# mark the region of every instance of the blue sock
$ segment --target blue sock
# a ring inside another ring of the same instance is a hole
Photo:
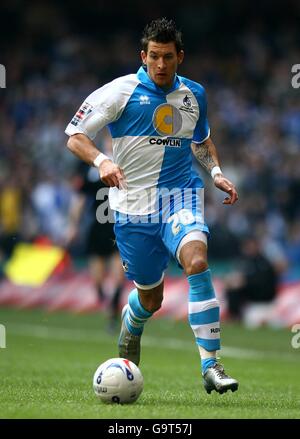
[[[125,318],[125,323],[130,333],[137,335],[141,335],[143,331],[145,322],[151,317],[153,313],[146,310],[141,304],[139,298],[137,288],[131,291],[128,297],[128,302],[129,306]]]
[[[220,329],[219,304],[216,298],[214,288],[212,282],[210,268],[205,271],[197,274],[188,276],[188,281],[190,285],[189,296],[189,321],[195,336],[197,345],[201,346],[208,351],[212,352],[220,349]]]
[[[201,362],[202,374],[204,374],[208,368],[214,366],[216,363],[217,362],[215,357],[210,357],[212,358],[201,359]]]

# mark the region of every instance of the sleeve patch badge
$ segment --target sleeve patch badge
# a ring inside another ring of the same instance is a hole
[[[78,110],[72,119],[71,122],[72,125],[76,126],[81,122],[82,122],[85,117],[90,113],[92,112],[93,106],[89,104],[86,102],[84,102]]]

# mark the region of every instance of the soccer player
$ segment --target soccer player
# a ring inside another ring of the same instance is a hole
[[[228,194],[222,203],[232,205],[238,200],[236,188],[221,172],[216,149],[210,137],[205,90],[201,85],[177,74],[177,67],[183,62],[184,54],[181,32],[177,30],[174,21],[160,18],[147,25],[143,32],[141,56],[143,64],[137,73],[118,78],[95,91],[85,101],[67,127],[66,132],[70,137],[67,144],[68,148],[81,159],[99,168],[100,177],[110,188],[110,204],[115,213],[115,233],[125,272],[135,285],[122,312],[122,325],[119,340],[119,356],[127,358],[138,365],[140,360],[140,343],[145,323],[161,306],[163,298],[164,274],[171,253],[183,269],[189,284],[189,320],[199,348],[204,386],[209,394],[213,389],[220,393],[237,390],[238,382],[226,374],[224,368],[216,359],[216,351],[220,350],[220,338],[219,305],[215,295],[207,259],[207,238],[210,232],[203,218],[203,181],[192,169],[192,152],[205,170],[211,174],[216,187]],[[98,151],[92,139],[103,126],[108,126],[113,141],[113,161]]]

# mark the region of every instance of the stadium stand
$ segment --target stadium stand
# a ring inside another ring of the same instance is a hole
[[[223,169],[239,189],[240,199],[234,209],[224,208],[221,194],[214,190],[211,180],[201,171],[207,186],[205,205],[206,219],[211,231],[209,251],[217,282],[222,282],[223,273],[234,266],[239,257],[239,243],[245,235],[252,234],[262,242],[264,253],[280,271],[280,291],[294,291],[299,301],[300,289],[300,178],[299,166],[300,152],[300,91],[291,86],[291,66],[300,63],[299,39],[300,6],[296,0],[287,0],[283,10],[279,3],[262,0],[254,7],[250,4],[232,0],[216,5],[209,1],[195,2],[188,9],[185,3],[179,4],[174,12],[171,1],[157,3],[152,7],[133,0],[127,8],[117,2],[88,4],[78,10],[71,1],[17,2],[1,1],[0,12],[3,24],[0,45],[0,62],[7,69],[6,89],[0,89],[0,263],[3,278],[0,288],[0,303],[4,303],[3,294],[20,287],[6,284],[5,265],[18,242],[33,242],[42,235],[48,237],[54,245],[63,246],[72,194],[70,179],[78,161],[65,148],[66,138],[64,130],[74,111],[91,91],[117,76],[134,72],[140,66],[138,39],[142,28],[149,19],[172,14],[184,32],[188,56],[179,73],[202,83],[207,90],[209,106],[208,112],[213,138],[219,150]],[[85,256],[83,246],[73,256],[75,264]],[[170,266],[169,281],[172,286],[177,275],[176,268]],[[96,142],[101,146],[101,134]],[[86,276],[80,272],[75,276]]]

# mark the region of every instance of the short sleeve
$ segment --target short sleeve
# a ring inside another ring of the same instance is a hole
[[[79,133],[85,134],[92,140],[96,137],[97,133],[105,126],[116,119],[118,116],[118,92],[111,82],[98,89],[88,96],[82,104],[66,128],[65,133],[70,136]]]
[[[66,128],[65,133],[70,136],[79,133],[86,134],[92,141],[96,136],[97,134],[102,128],[115,121],[120,117],[131,95],[139,82],[137,78],[136,74],[131,74],[116,79],[98,89],[88,96],[76,113],[71,121]]]

